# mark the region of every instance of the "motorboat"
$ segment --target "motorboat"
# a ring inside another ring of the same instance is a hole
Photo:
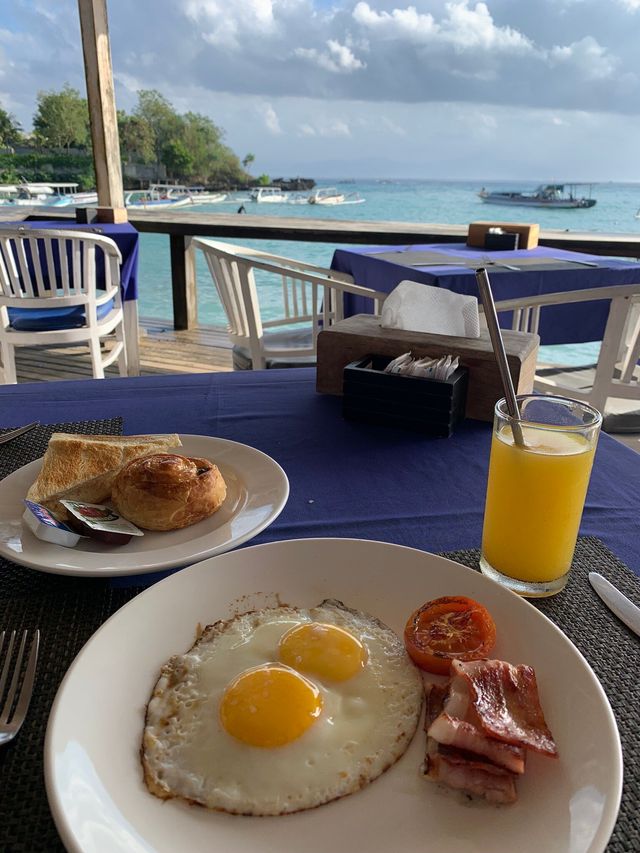
[[[477,195],[486,203],[508,206],[524,206],[563,209],[580,208],[590,208],[596,205],[596,199],[591,198],[591,185],[585,185],[589,187],[589,196],[579,196],[576,189],[583,185],[577,184],[550,184],[548,185],[541,185],[532,191],[489,191],[483,188]]]
[[[288,194],[284,192],[278,187],[268,187],[258,187],[251,191],[250,196],[251,201],[259,203],[288,203]]]
[[[157,190],[153,190],[151,189],[127,192],[124,199],[126,208],[135,209],[177,208],[193,204],[191,196],[187,195],[171,198]]]
[[[362,203],[366,200],[362,198],[355,192],[349,193],[344,193],[333,187],[327,187],[315,190],[308,198],[308,203],[322,205],[337,205]]]
[[[218,203],[226,200],[228,194],[220,192],[209,191],[203,186],[192,186],[173,184],[150,184],[150,191],[159,193],[161,197],[166,197],[170,199],[181,199],[186,197],[190,197],[192,204],[207,204]]]
[[[41,182],[28,182],[23,180],[21,183],[0,185],[0,204],[30,207],[55,207],[85,205],[97,202],[97,195],[96,191],[88,192],[77,192],[79,184],[70,182],[47,183]]]

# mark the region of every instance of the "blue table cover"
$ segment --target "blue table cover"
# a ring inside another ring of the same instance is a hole
[[[31,220],[27,221],[0,221],[0,226],[19,226],[29,229],[75,230],[99,234],[110,238],[116,243],[122,255],[121,276],[121,289],[123,301],[136,300],[138,296],[138,285],[137,281],[139,248],[139,235],[135,228],[128,223],[114,224],[105,223],[95,224],[82,224],[45,220]],[[97,278],[99,285],[101,274],[99,262]]]
[[[38,419],[43,423],[122,416],[126,434],[170,432],[216,436],[248,444],[269,454],[285,469],[291,484],[290,498],[279,518],[249,544],[304,537],[351,537],[384,541],[436,552],[480,546],[492,425],[467,419],[451,438],[430,438],[397,429],[359,424],[342,419],[340,398],[315,393],[315,369],[305,369],[144,377],[0,386],[0,427],[16,427]],[[640,576],[640,455],[605,434],[601,434],[580,532],[598,537]],[[154,577],[113,579],[123,584],[150,583]]]
[[[460,294],[479,296],[473,269],[466,269],[444,266],[410,267],[376,256],[381,253],[403,251],[431,251],[458,257],[462,255],[479,266],[487,265],[495,301],[543,294],[617,285],[637,284],[640,280],[640,263],[572,252],[541,246],[529,250],[491,251],[471,248],[465,244],[448,243],[399,246],[370,246],[335,250],[331,268],[352,275],[357,284],[388,293],[404,279],[445,288]],[[602,341],[610,303],[604,300],[548,307],[541,312],[539,333],[542,345]],[[534,257],[552,264],[552,259],[593,261],[597,267],[575,265],[575,268],[522,268],[517,271],[484,264],[483,257],[517,266],[519,257],[530,262]],[[345,295],[345,316],[372,311],[370,301],[354,295]],[[511,312],[500,315],[501,326],[511,327]]]

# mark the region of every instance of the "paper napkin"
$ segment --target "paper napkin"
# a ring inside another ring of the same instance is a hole
[[[381,327],[446,335],[476,338],[480,336],[478,301],[476,297],[458,294],[445,289],[407,280],[399,283],[386,299],[382,306]]]

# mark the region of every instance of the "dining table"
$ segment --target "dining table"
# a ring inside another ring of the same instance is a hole
[[[315,368],[172,375],[0,386],[0,432],[38,420],[40,426],[0,447],[0,478],[41,456],[52,431],[140,434],[173,433],[227,439],[261,450],[281,466],[288,478],[291,493],[280,515],[242,547],[293,539],[337,538],[375,540],[444,555],[477,571],[492,430],[490,422],[463,420],[450,438],[436,438],[394,427],[359,423],[343,418],[341,397],[317,393]],[[625,759],[625,784],[620,814],[606,851],[614,853],[636,849],[640,780],[637,671],[640,660],[640,643],[630,630],[607,611],[588,585],[588,572],[600,571],[633,600],[640,602],[640,454],[605,434],[600,435],[569,584],[559,596],[534,602],[575,644],[601,681],[616,716]],[[112,613],[168,575],[182,571],[181,567],[119,577],[60,577],[0,559],[0,626],[39,627],[42,633],[40,666],[32,705],[22,731],[11,745],[0,748],[0,849],[17,853],[63,850],[50,814],[44,789],[42,750],[47,721],[59,684],[80,649]]]
[[[619,285],[637,285],[640,281],[640,261],[606,257],[542,246],[529,249],[507,250],[486,250],[461,243],[445,243],[390,246],[359,246],[335,249],[330,268],[351,275],[359,285],[389,293],[401,282],[407,280],[446,289],[459,294],[478,296],[475,269],[485,266],[490,276],[494,299],[498,301]],[[589,302],[547,306],[540,316],[539,332],[541,345],[571,344],[603,340],[610,304],[608,300],[594,300]],[[345,316],[372,312],[371,307],[363,297],[347,294],[345,298]],[[511,312],[500,312],[500,325],[508,329],[511,325]]]
[[[121,254],[120,285],[123,307],[124,325],[128,372],[128,376],[138,376],[140,371],[139,342],[138,292],[139,232],[129,223],[82,223],[32,219],[20,221],[2,221],[0,213],[0,226],[15,227],[28,231],[33,229],[75,231],[106,236],[115,242]],[[97,259],[97,287],[104,281],[104,265],[98,252]]]

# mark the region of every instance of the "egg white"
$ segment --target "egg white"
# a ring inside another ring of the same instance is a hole
[[[422,707],[422,679],[395,633],[371,616],[348,609],[339,602],[326,601],[316,608],[277,607],[251,612],[208,627],[189,652],[171,659],[163,668],[147,708],[142,753],[145,780],[150,791],[162,798],[178,797],[217,810],[246,815],[277,815],[315,807],[359,789],[380,775],[405,752],[415,732]],[[348,631],[367,647],[367,664],[349,680],[334,682],[304,673],[322,693],[322,713],[310,728],[294,741],[272,749],[246,745],[227,733],[219,720],[219,704],[226,687],[244,670],[278,660],[278,643],[283,634],[296,625],[313,621],[336,625]]]

